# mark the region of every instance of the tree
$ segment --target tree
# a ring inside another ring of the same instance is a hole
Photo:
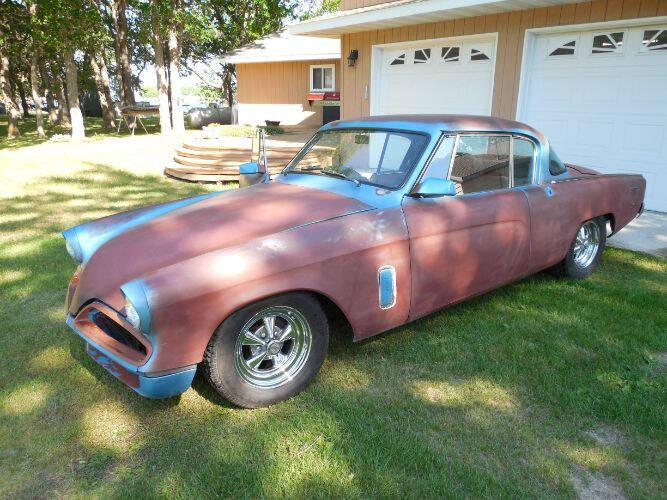
[[[64,88],[62,76],[62,64],[60,60],[60,57],[56,56],[51,66],[52,70],[52,78],[53,84],[59,105],[58,110],[58,117],[57,122],[65,127],[71,126],[68,101]]]
[[[166,7],[165,2],[157,1],[152,1],[150,5],[150,24],[151,40],[154,52],[157,87],[157,93],[159,104],[159,113],[161,134],[169,134],[171,131],[171,120],[169,102],[169,94],[167,74],[167,69],[165,63],[164,51],[165,43],[165,24],[164,20]]]
[[[42,101],[39,90],[38,71],[40,52],[39,46],[40,44],[39,32],[36,28],[35,23],[37,10],[37,6],[34,2],[29,5],[29,13],[31,21],[32,49],[32,55],[30,65],[30,77],[32,98],[35,108],[37,133],[40,138],[44,138],[45,136],[42,112]]]
[[[299,2],[295,0],[202,0],[188,4],[182,15],[183,21],[182,60],[206,63],[216,74],[217,78],[222,84],[222,92],[231,106],[235,87],[235,66],[226,64],[214,67],[213,60],[237,48],[276,31],[282,28],[284,19],[292,17]]]
[[[177,133],[184,133],[184,116],[181,102],[180,63],[181,51],[178,37],[178,33],[182,27],[181,17],[181,5],[180,0],[171,0],[172,17],[169,29],[168,40],[169,64],[169,86],[171,101],[172,129]]]
[[[36,124],[38,136],[41,138],[45,138],[44,125],[42,111],[42,99],[40,95],[38,77],[39,53],[37,49],[33,48],[33,52],[31,60],[30,71],[31,88],[32,98],[34,103],[36,116]]]
[[[320,2],[312,2],[304,13],[299,18],[303,21],[326,14],[339,11],[341,7],[341,0],[323,0]]]
[[[85,128],[83,120],[83,116],[80,108],[78,92],[78,72],[74,56],[74,50],[70,48],[65,48],[63,55],[65,64],[65,68],[67,88],[67,94],[69,105],[69,111],[71,123],[71,136],[73,140],[80,140],[85,137]]]
[[[54,95],[51,77],[47,69],[43,58],[39,58],[39,71],[44,87],[44,92],[47,105],[47,110],[50,124],[55,125],[58,120],[58,111],[55,104]]]
[[[6,108],[8,116],[8,127],[7,138],[12,139],[16,138],[21,135],[18,127],[18,123],[20,114],[12,92],[8,77],[9,69],[9,59],[2,51],[3,45],[0,43],[0,90],[1,96]]]
[[[128,43],[128,26],[126,12],[126,0],[109,0],[114,27],[114,36],[117,70],[122,106],[132,105],[136,103],[133,90],[130,54]]]
[[[113,109],[114,104],[111,95],[108,78],[108,74],[106,74],[106,65],[99,64],[104,62],[104,57],[100,50],[91,49],[88,55],[89,61],[94,78],[102,112],[103,124],[103,130],[113,129],[115,125],[115,117]]]

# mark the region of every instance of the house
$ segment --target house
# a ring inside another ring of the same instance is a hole
[[[394,113],[457,113],[491,115],[523,121],[545,132],[563,161],[591,167],[606,173],[623,172],[640,173],[647,178],[646,208],[667,212],[667,4],[667,0],[598,0],[582,2],[567,0],[342,0],[341,11],[289,26],[290,35],[282,35],[282,46],[256,52],[259,64],[250,63],[251,58],[240,55],[238,70],[239,107],[246,107],[247,113],[239,113],[239,122],[259,122],[284,113],[286,123],[321,124],[326,118],[303,97],[313,89],[313,68],[333,64],[335,88],[339,93],[341,118]],[[318,56],[319,60],[304,59],[303,51],[310,51],[327,37],[340,43],[340,60]],[[289,69],[292,49],[302,67]],[[280,56],[267,54],[285,50]]]
[[[281,126],[318,127],[340,117],[340,43],[337,37],[329,38],[290,35],[287,31],[282,31],[236,50],[223,58],[223,62],[236,65],[238,123],[255,125],[264,124],[266,120],[279,121]]]

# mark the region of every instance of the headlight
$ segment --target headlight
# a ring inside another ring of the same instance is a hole
[[[78,242],[78,239],[75,232],[71,228],[63,232],[63,236],[65,240],[66,248],[69,255],[75,260],[80,263],[82,262],[83,258],[81,248]]]
[[[144,286],[141,279],[137,279],[124,284],[120,288],[125,300],[125,304],[123,314],[128,322],[136,329],[147,335],[151,330],[151,319],[148,301]]]
[[[124,315],[128,322],[132,325],[134,329],[139,330],[140,326],[140,317],[138,312],[131,302],[126,298],[125,302],[124,311]]]

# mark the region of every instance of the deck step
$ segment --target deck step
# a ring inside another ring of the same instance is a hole
[[[249,159],[251,155],[251,152],[249,148],[244,150],[236,149],[232,150],[202,151],[191,150],[183,147],[178,147],[176,150],[176,154],[180,156],[190,157],[194,158],[213,159],[242,158]]]
[[[233,159],[206,159],[176,156],[173,159],[175,163],[179,164],[182,166],[205,167],[212,168],[229,168],[227,167],[235,168],[238,172],[239,165],[251,161],[248,159],[241,160]],[[269,168],[282,168],[286,166],[288,161],[274,160],[270,157],[268,163]]]
[[[195,182],[215,182],[238,181],[239,171],[238,166],[234,167],[213,167],[191,166],[186,166],[176,163],[171,163],[165,167],[164,174],[170,177]],[[272,174],[278,173],[283,169],[269,167],[269,172]]]
[[[250,150],[250,147],[236,146],[226,146],[218,144],[195,143],[191,142],[184,142],[181,147],[185,149],[193,151],[212,152],[224,151],[237,152],[245,152]],[[267,151],[277,151],[295,154],[302,149],[301,147],[293,146],[276,146],[272,144],[267,144]]]
[[[231,150],[224,150],[204,152],[190,150],[180,147],[182,148],[176,148],[176,153],[178,156],[201,159],[212,159],[237,160],[242,163],[250,160],[251,156],[251,152],[250,149],[244,150],[239,150],[235,149]],[[286,152],[282,150],[274,149],[272,150],[267,150],[267,155],[270,161],[273,159],[287,162],[293,158],[295,154],[290,152]],[[252,158],[257,158],[257,153],[255,152]]]

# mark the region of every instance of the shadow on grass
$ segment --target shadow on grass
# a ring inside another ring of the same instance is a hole
[[[0,150],[9,148],[16,149],[43,143],[49,140],[55,134],[66,135],[70,135],[70,129],[60,126],[52,126],[48,123],[48,119],[45,119],[45,128],[46,138],[39,138],[36,131],[36,118],[32,115],[27,118],[21,118],[19,122],[20,137],[13,139],[7,139],[7,128],[8,124],[6,115],[0,115]],[[122,137],[131,135],[131,130],[123,124],[119,130],[115,127],[109,130],[104,130],[102,119],[95,117],[84,117],[84,123],[87,139],[94,139],[108,137]],[[149,116],[142,119],[146,130],[144,130],[138,123],[135,131],[135,135],[158,134],[160,130],[159,123],[159,118],[155,116]]]
[[[0,372],[0,490],[11,496],[81,495],[146,496],[413,496],[536,496],[573,495],[570,476],[577,465],[601,472],[638,496],[657,496],[666,486],[661,473],[665,466],[664,375],[652,354],[666,351],[664,297],[667,290],[665,261],[618,250],[607,251],[600,272],[588,281],[561,281],[541,274],[358,344],[351,344],[345,335],[332,335],[329,357],[315,383],[300,396],[270,408],[251,411],[232,408],[197,377],[193,388],[178,398],[155,401],[140,398],[87,357],[82,342],[63,325],[63,307],[66,285],[75,266],[65,251],[59,232],[73,224],[114,212],[200,193],[203,187],[118,171],[99,163],[70,176],[41,179],[26,196],[0,200],[0,350],[4,354]],[[597,444],[585,431],[602,426],[614,428],[623,439],[608,445]]]

